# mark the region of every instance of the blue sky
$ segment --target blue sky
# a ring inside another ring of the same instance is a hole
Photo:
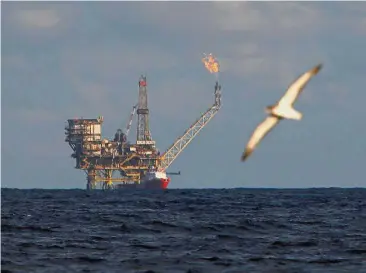
[[[208,73],[201,62],[202,52],[213,52],[221,61],[222,109],[172,164],[169,171],[181,171],[182,175],[172,177],[171,188],[274,187],[346,187],[365,186],[364,172],[366,159],[365,135],[366,65],[366,2],[230,2],[158,2],[78,2],[48,3],[4,2],[2,6],[2,83],[2,187],[33,188],[85,188],[85,173],[74,168],[76,162],[70,157],[71,149],[64,140],[64,125],[67,118],[104,116],[103,136],[112,138],[117,128],[126,124],[131,109],[137,98],[137,82],[141,73],[147,73],[151,131],[159,149],[163,151],[213,103],[214,76]],[[324,64],[322,71],[309,83],[295,106],[304,116],[302,121],[284,121],[266,137],[246,163],[240,163],[240,156],[253,130],[265,118],[264,107],[278,100],[294,78],[320,62]],[[130,137],[135,138],[135,122]]]

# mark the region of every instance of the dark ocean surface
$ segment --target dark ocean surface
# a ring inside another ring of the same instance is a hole
[[[259,272],[275,273],[280,272],[331,272],[366,273],[366,189],[319,189],[297,190],[247,189],[215,190],[168,190],[164,192],[126,190],[105,192],[101,191],[88,192],[83,190],[24,190],[2,189],[1,198],[2,211],[1,236],[1,272],[43,272],[47,273],[96,272],[167,272],[171,273],[226,272],[250,273]]]

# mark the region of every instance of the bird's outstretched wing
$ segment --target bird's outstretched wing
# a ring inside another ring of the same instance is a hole
[[[251,154],[258,144],[269,132],[279,121],[279,119],[273,116],[269,116],[260,124],[259,124],[253,133],[247,145],[245,150],[242,155],[241,160],[241,161],[245,161]]]
[[[280,105],[282,104],[283,105],[292,106],[304,88],[311,78],[319,72],[322,67],[322,64],[319,64],[301,75],[290,85],[283,97],[279,100],[278,104]]]

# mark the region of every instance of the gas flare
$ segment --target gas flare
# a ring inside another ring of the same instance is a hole
[[[216,58],[211,53],[207,55],[204,52],[204,58],[202,58],[202,62],[203,62],[207,70],[211,73],[218,73],[220,69],[220,66]]]

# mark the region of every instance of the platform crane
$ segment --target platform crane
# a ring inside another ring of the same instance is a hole
[[[215,98],[214,104],[197,120],[185,131],[183,135],[176,140],[166,151],[160,158],[159,167],[159,171],[165,171],[194,138],[209,122],[217,113],[221,107],[221,85],[216,81],[214,94]]]
[[[134,115],[135,115],[137,106],[139,105],[137,104],[136,103],[133,107],[133,110],[131,112],[129,122],[126,127],[126,130],[125,133],[127,139],[129,132],[131,128],[132,123]]]

